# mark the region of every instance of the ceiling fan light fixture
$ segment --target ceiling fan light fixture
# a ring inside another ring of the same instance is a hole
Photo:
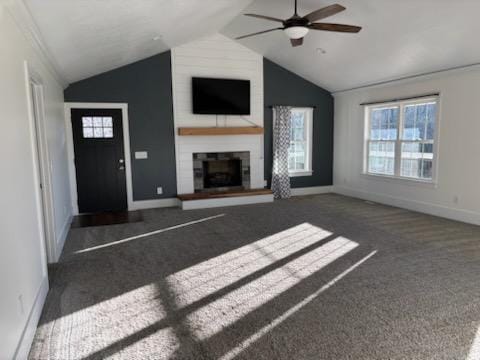
[[[301,26],[293,26],[284,29],[284,33],[291,39],[298,39],[302,38],[307,34],[309,30],[307,27]]]

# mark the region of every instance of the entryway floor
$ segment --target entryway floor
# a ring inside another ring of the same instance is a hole
[[[143,220],[142,213],[139,211],[125,211],[123,212],[109,212],[94,214],[87,214],[75,216],[70,227],[74,228],[88,227],[99,226],[121,224],[139,222]]]

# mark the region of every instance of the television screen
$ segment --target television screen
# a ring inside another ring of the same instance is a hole
[[[250,80],[244,80],[223,79],[201,78],[194,78],[192,78],[193,112],[195,114],[250,115]]]

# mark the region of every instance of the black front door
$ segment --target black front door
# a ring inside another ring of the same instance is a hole
[[[79,213],[89,213],[111,211],[123,211],[127,209],[125,166],[123,139],[122,114],[121,109],[72,109],[71,114],[73,134]]]

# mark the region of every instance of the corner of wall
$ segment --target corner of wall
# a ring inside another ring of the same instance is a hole
[[[66,220],[63,225],[61,233],[57,236],[56,241],[55,258],[55,262],[58,262],[60,257],[66,240],[70,229],[70,227],[73,217],[72,213],[71,213],[67,216]]]

